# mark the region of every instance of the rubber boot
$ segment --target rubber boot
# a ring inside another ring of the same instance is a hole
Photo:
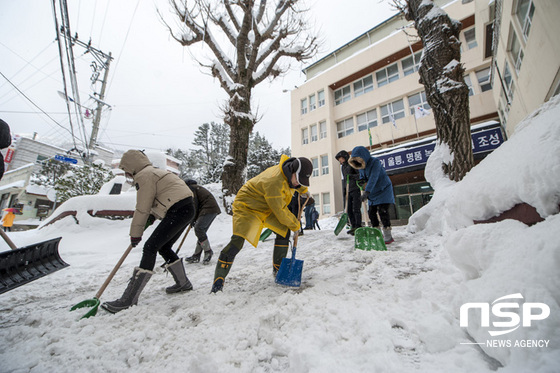
[[[166,293],[171,294],[185,291],[189,291],[193,289],[193,287],[186,274],[182,259],[179,259],[174,262],[166,266],[166,268],[172,275],[176,283],[176,284],[166,288]]]
[[[231,240],[221,252],[218,260],[216,265],[213,285],[212,286],[211,293],[216,293],[223,290],[225,279],[229,272],[235,258],[237,254],[242,248],[244,243],[244,239],[239,236],[233,235]]]
[[[386,227],[388,228],[383,228],[382,233],[383,231],[384,240],[385,244],[389,244],[393,242],[394,242],[394,240],[391,233],[391,227]]]
[[[286,256],[288,251],[289,245],[289,239],[285,239],[283,238],[279,239],[277,238],[274,243],[273,260],[273,275],[275,278],[281,265],[282,261]]]
[[[204,258],[203,263],[204,265],[208,265],[213,255],[213,251],[211,249],[208,238],[207,240],[203,241],[200,245],[204,251]]]
[[[197,241],[194,254],[190,257],[185,258],[185,261],[189,263],[198,263],[200,260],[201,254],[203,249],[200,243],[200,242]]]
[[[128,285],[120,299],[114,301],[106,302],[100,306],[111,313],[116,313],[137,304],[139,296],[142,291],[154,272],[137,267],[133,270],[133,275],[129,281]]]

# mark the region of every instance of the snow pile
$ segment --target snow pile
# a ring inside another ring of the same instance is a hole
[[[432,233],[442,233],[452,231],[473,224],[473,220],[486,220],[508,210],[519,203],[524,202],[535,207],[542,218],[558,213],[560,201],[560,139],[560,127],[557,122],[560,115],[560,97],[556,97],[522,122],[512,137],[470,171],[460,183],[454,183],[444,178],[440,167],[443,155],[438,157],[438,146],[430,158],[426,170],[426,177],[436,190],[430,204],[413,215],[409,221],[409,231],[416,232],[427,229]]]
[[[138,305],[114,315],[100,309],[96,317],[80,320],[83,311],[68,312],[72,305],[94,296],[128,245],[129,220],[115,221],[88,216],[78,225],[66,218],[38,230],[8,233],[18,247],[62,235],[60,254],[71,266],[0,296],[0,372],[142,372],[165,371],[198,372],[494,372],[557,372],[560,365],[560,280],[558,276],[560,216],[556,212],[558,197],[558,127],[551,118],[560,117],[556,100],[472,171],[461,183],[440,183],[432,202],[413,216],[410,227],[393,227],[394,242],[386,252],[366,252],[354,249],[354,239],[343,231],[338,237],[333,234],[338,218],[320,220],[321,230],[306,231],[298,240],[297,258],[304,260],[302,287],[288,288],[275,285],[272,273],[273,238],[269,238],[255,249],[247,243],[237,256],[221,293],[209,295],[218,254],[231,237],[231,217],[222,212],[207,232],[215,254],[211,265],[190,264],[185,267],[195,290],[184,294],[167,295],[163,289],[174,282],[157,263],[154,275],[140,297]],[[516,304],[542,303],[549,307],[551,315],[538,321],[538,310],[534,310],[531,326],[521,326],[522,307],[509,306],[500,311],[510,313],[490,317],[490,326],[483,326],[480,308],[469,311],[468,327],[461,327],[460,309],[466,303],[490,303],[508,295],[507,303],[516,294],[524,296]],[[522,201],[533,204],[547,220],[529,227],[513,220],[474,226],[472,220],[492,216]],[[119,298],[143,251],[140,246],[134,249],[100,298],[102,302]],[[69,201],[81,209],[102,209],[112,196],[103,195],[96,199]],[[180,256],[191,256],[197,240],[192,231],[181,248]],[[510,332],[493,338],[488,332],[516,328]],[[207,186],[221,200],[220,184]],[[547,346],[525,346],[546,340]],[[147,229],[145,239],[154,229],[155,224]]]

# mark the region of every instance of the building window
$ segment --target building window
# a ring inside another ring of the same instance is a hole
[[[525,40],[528,38],[530,30],[532,24],[532,20],[535,10],[534,3],[533,5],[533,0],[519,0],[517,6],[517,12],[516,10],[517,17],[522,29],[522,33]]]
[[[395,81],[399,79],[399,77],[398,66],[396,62],[395,64],[389,66],[381,70],[376,72],[376,77],[378,86],[381,87],[391,82]]]
[[[334,92],[335,104],[336,105],[338,105],[347,101],[351,99],[351,91],[350,84],[346,86],[339,89]]]
[[[512,34],[510,46],[510,52],[512,60],[514,63],[514,68],[516,72],[516,74],[519,74],[524,55],[524,53],[520,43],[515,32],[515,31],[512,30]]]
[[[374,109],[358,115],[357,114],[357,118],[358,132],[363,131],[377,126],[378,125],[377,118],[377,114],[376,109]]]
[[[394,122],[396,120],[405,116],[404,101],[401,99],[380,107],[381,108],[382,123]]]
[[[464,31],[464,36],[469,50],[474,48],[477,47],[477,43],[476,38],[475,29],[474,27]]]
[[[404,75],[405,76],[409,75],[417,71],[419,67],[422,53],[422,51],[420,51],[402,60],[401,62]]]
[[[507,98],[508,102],[510,103],[513,101],[514,87],[512,76],[509,66],[509,65],[506,60],[504,70],[503,80],[504,86],[506,90]]]
[[[315,124],[310,126],[311,139],[311,143],[312,142],[318,141],[318,132],[317,125]]]
[[[469,96],[473,96],[474,95],[474,91],[472,85],[471,78],[470,80],[470,75],[465,75],[464,78],[464,80],[468,87],[469,91]]]
[[[326,121],[323,121],[319,123],[320,140],[327,137],[327,128]]]
[[[336,124],[337,128],[337,134],[338,138],[340,138],[353,134],[354,132],[353,118],[352,117],[345,120],[341,121]]]
[[[477,71],[476,74],[479,85],[481,89],[481,93],[492,89],[490,75],[490,69],[489,67],[482,70]]]
[[[429,104],[427,102],[425,90],[416,94],[409,96],[408,97],[409,107],[411,115],[415,115],[415,108],[418,107],[422,107],[425,109],[429,109],[431,108]]]
[[[307,128],[305,128],[301,130],[302,135],[302,145],[305,145],[309,143],[308,133],[308,129]]]
[[[330,200],[330,193],[322,193],[322,214],[329,214],[331,213]]]
[[[308,109],[307,108],[307,98],[305,98],[301,100],[301,113],[302,115],[306,114]]]
[[[312,166],[313,166],[312,177],[318,177],[319,175],[319,169],[318,162],[318,158],[311,158]]]
[[[315,94],[309,96],[309,111],[312,111],[316,109],[316,98]]]
[[[322,155],[321,158],[321,175],[325,175],[329,174],[329,170],[328,155]]]
[[[372,75],[368,75],[368,76],[353,83],[354,91],[354,97],[357,97],[373,90],[373,77]]]
[[[318,107],[321,107],[325,105],[325,92],[326,91],[322,90],[318,92]]]

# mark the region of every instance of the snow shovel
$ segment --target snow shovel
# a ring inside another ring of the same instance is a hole
[[[58,251],[58,247],[61,237],[30,245],[18,249],[4,231],[0,229],[0,234],[12,250],[0,253],[0,294],[35,280],[69,266],[69,265],[61,259]]]
[[[381,251],[387,251],[387,250],[382,233],[378,228],[369,227],[370,223],[367,208],[366,202],[363,200],[364,209],[366,217],[366,227],[360,227],[355,230],[355,248],[358,249],[368,251],[372,250]]]
[[[262,233],[259,239],[259,241],[263,242],[271,235],[272,231],[271,229],[267,228]]]
[[[94,298],[85,300],[75,305],[71,309],[71,311],[82,308],[88,307],[92,307],[88,312],[81,317],[81,319],[90,317],[95,316],[98,310],[100,303],[99,299],[110,282],[134,246],[130,245],[128,247],[111,272],[108,277],[99,290],[96,294]]]
[[[337,225],[334,231],[335,235],[338,236],[338,235],[342,230],[347,223],[348,221],[348,216],[347,212],[348,208],[348,199],[349,181],[349,177],[347,174],[347,178],[346,199],[346,208],[344,212],[341,216]]]
[[[304,261],[295,259],[296,250],[299,233],[299,229],[295,234],[292,247],[292,255],[290,259],[286,258],[283,258],[275,280],[277,284],[294,287],[299,287],[301,284],[301,280],[303,265]],[[298,218],[298,222],[301,218],[302,211],[309,199],[309,196],[303,206],[299,209]]]

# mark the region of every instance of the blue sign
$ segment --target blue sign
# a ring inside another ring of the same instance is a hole
[[[77,164],[78,161],[75,159],[59,155],[55,155],[55,160],[68,163]]]
[[[386,171],[394,170],[409,167],[425,164],[435,147],[435,141],[428,144],[404,149],[399,151],[395,151],[387,154],[375,155],[381,162]],[[504,141],[500,127],[495,127],[477,132],[471,134],[473,154],[493,151]]]

